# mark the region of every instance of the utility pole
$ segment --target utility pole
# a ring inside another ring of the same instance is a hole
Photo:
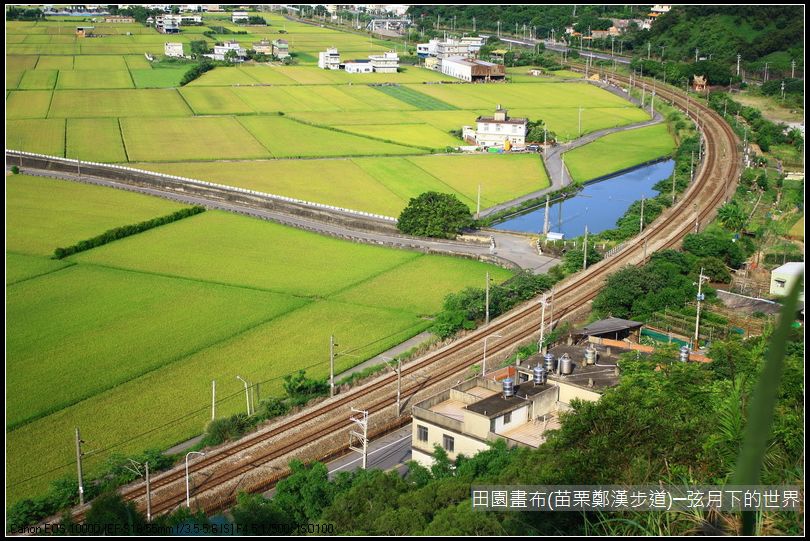
[[[486,297],[485,301],[486,305],[485,312],[485,324],[488,325],[490,317],[489,302],[489,297],[490,275],[488,271],[486,274],[486,287],[485,291],[486,291],[485,295]]]
[[[707,281],[709,277],[704,277],[703,272],[704,268],[701,268],[698,284],[697,303],[695,330],[694,342],[695,344],[695,349],[698,349],[700,315],[701,303],[704,299],[704,295],[702,293],[702,285],[705,279]]]
[[[498,19],[497,24],[497,37],[501,38],[500,37],[500,22]]]
[[[640,221],[640,233],[643,232],[644,228],[644,206],[645,198],[643,195],[641,200]]]
[[[480,210],[481,190],[481,186],[482,185],[478,184],[477,203],[476,220],[479,219],[480,215]]]
[[[676,185],[676,178],[675,173],[673,170],[672,181],[672,204],[674,205],[676,197],[675,191]]]
[[[146,493],[147,515],[147,522],[151,522],[151,494],[150,483],[149,466],[148,461],[145,464]]]
[[[795,68],[796,62],[797,61],[793,60],[791,62],[791,78],[795,78]]]
[[[236,378],[241,381],[243,382],[245,390],[246,396],[247,415],[250,416],[251,414],[251,410],[249,390],[248,384],[246,380],[237,375]]]
[[[697,47],[695,50],[695,62],[698,62],[698,54],[699,50]]]
[[[650,58],[651,46],[651,42],[648,41],[648,55],[647,59],[649,60]]]
[[[643,83],[642,93],[641,106],[643,108],[645,103],[646,93],[646,83]]]
[[[765,62],[764,78],[764,82],[767,82],[768,80],[768,68],[769,62]]]
[[[587,255],[588,243],[587,245],[588,239],[588,229],[586,224],[585,226],[585,231],[583,247],[584,248],[583,253],[584,251],[583,260],[583,270],[586,270],[587,266]]]
[[[212,412],[211,417],[212,421],[215,420],[216,410],[216,381],[212,379]]]
[[[83,485],[82,462],[82,458],[83,454],[81,450],[81,445],[83,442],[80,437],[80,431],[78,427],[75,428],[75,438],[77,462],[78,487],[79,495],[79,501],[80,505],[84,505],[84,489]]]
[[[740,74],[740,68],[741,54],[737,54],[736,56],[737,60],[736,69],[736,75],[739,76]]]
[[[541,317],[540,336],[538,345],[541,355],[544,341],[545,321],[545,310],[548,303],[547,300],[547,295],[548,294],[544,293],[542,299],[539,301],[541,305]]]
[[[546,196],[545,214],[544,219],[543,234],[547,236],[549,229],[549,223],[550,201],[550,196],[548,193]]]
[[[785,95],[785,84],[784,79],[781,83],[781,98],[784,103]]]
[[[475,34],[476,30],[476,18],[474,17],[472,18],[473,26],[473,31]]]
[[[330,334],[330,344],[329,348],[330,364],[330,397],[333,397],[335,393],[334,372],[334,361],[335,357],[334,350],[335,346],[337,346],[334,341],[334,336]]]
[[[663,62],[664,58],[664,51],[666,47],[667,46],[663,45],[658,47],[662,48],[661,49],[661,59]]]
[[[653,87],[651,98],[650,106],[650,110],[651,118],[654,117],[654,104],[655,92],[655,88]]]
[[[691,152],[690,167],[690,183],[694,181],[694,151]]]
[[[368,432],[368,410],[361,410],[351,407],[352,412],[359,413],[362,415],[358,417],[352,417],[349,419],[359,426],[363,433],[351,431],[349,435],[349,449],[360,452],[362,455],[362,469],[367,469],[367,454],[368,440],[367,436]],[[362,447],[357,447],[353,446],[352,437],[355,437],[361,443]]]

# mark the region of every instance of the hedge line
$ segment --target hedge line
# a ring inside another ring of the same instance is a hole
[[[53,259],[61,259],[74,254],[107,244],[116,240],[140,233],[150,229],[176,221],[204,212],[205,208],[201,206],[194,206],[185,208],[168,215],[138,223],[115,228],[95,237],[81,241],[76,244],[64,248],[60,246],[54,250]]]

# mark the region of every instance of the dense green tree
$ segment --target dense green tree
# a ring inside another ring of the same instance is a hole
[[[720,207],[717,214],[718,220],[727,228],[733,231],[739,231],[746,225],[747,217],[745,213],[736,202],[729,202]]]
[[[118,534],[134,534],[145,526],[146,522],[145,518],[138,510],[133,502],[125,502],[120,494],[116,492],[107,492],[94,499],[86,515],[84,524],[91,525],[97,525],[101,527],[116,528],[109,533]]]
[[[290,522],[298,524],[314,523],[319,519],[324,509],[330,505],[334,496],[334,487],[329,483],[327,467],[321,463],[315,463],[307,466],[298,460],[291,460],[290,465],[291,475],[278,483],[273,501],[275,506]]]
[[[454,238],[465,228],[472,224],[472,216],[468,208],[455,195],[435,192],[430,191],[412,199],[400,215],[398,222],[398,228],[404,233],[409,235],[440,238]]]

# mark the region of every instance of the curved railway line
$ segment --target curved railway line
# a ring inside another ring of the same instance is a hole
[[[329,399],[306,411],[277,421],[237,442],[220,446],[188,466],[193,485],[194,505],[210,513],[226,508],[235,502],[237,491],[259,492],[269,489],[286,474],[286,462],[294,456],[307,460],[323,459],[345,449],[348,431],[353,425],[349,419],[352,407],[369,410],[369,434],[380,433],[406,422],[409,417],[396,411],[396,374],[390,374]],[[705,153],[694,180],[678,201],[619,252],[555,286],[553,314],[557,322],[587,307],[603,286],[606,277],[623,266],[643,263],[650,253],[678,245],[684,236],[710,221],[718,207],[733,191],[740,174],[738,142],[731,128],[709,108],[671,89],[657,89],[657,95],[685,111],[696,122],[703,137]],[[540,306],[534,299],[449,345],[402,367],[402,403],[408,404],[437,392],[435,387],[457,379],[459,372],[482,360],[482,340],[500,331],[504,337],[488,345],[489,356],[493,361],[540,331]],[[186,503],[185,469],[181,465],[153,478],[151,484],[152,515],[170,512]],[[120,489],[122,496],[137,503],[141,509],[146,509],[145,484],[141,482]],[[73,510],[76,520],[83,520],[87,506]],[[612,80],[627,83],[627,78],[616,76]]]

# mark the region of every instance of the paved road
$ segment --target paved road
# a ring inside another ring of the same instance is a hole
[[[402,476],[408,471],[404,463],[411,459],[412,426],[410,424],[370,442],[368,448],[367,469],[380,469],[386,471],[397,469]],[[330,480],[335,478],[339,472],[350,472],[359,470],[362,466],[362,458],[358,452],[351,452],[327,464],[328,474]],[[274,488],[262,494],[267,498],[271,498],[276,493]]]
[[[416,238],[384,233],[350,229],[343,226],[309,219],[268,209],[262,209],[208,198],[201,196],[162,191],[154,188],[132,185],[106,179],[84,175],[80,177],[75,173],[60,172],[21,168],[22,173],[44,176],[105,186],[166,198],[192,205],[201,205],[208,208],[227,211],[272,221],[298,228],[353,241],[421,251],[428,253],[442,253],[460,255],[485,260],[491,258],[499,260],[505,264],[542,272],[559,261],[539,253],[532,249],[528,238],[510,233],[493,233],[496,245],[494,252],[488,243]]]

